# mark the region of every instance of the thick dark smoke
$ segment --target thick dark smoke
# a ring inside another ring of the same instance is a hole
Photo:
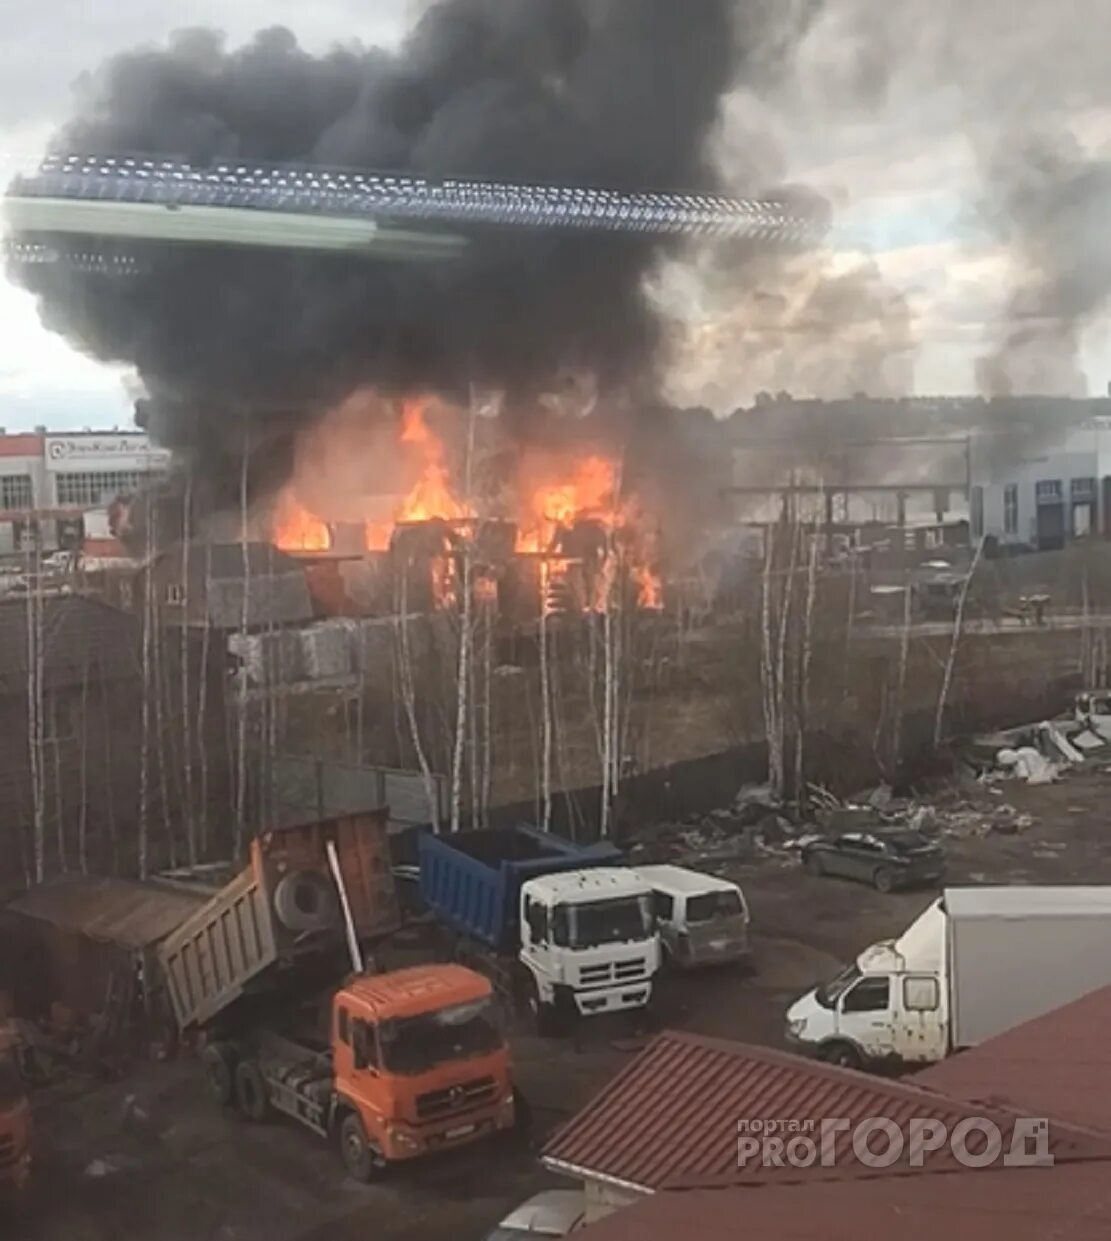
[[[1107,231],[1111,208],[1111,160],[1087,157],[1071,133],[1055,131],[1008,136],[995,148],[986,170],[988,220],[1005,244],[1015,271],[1015,282],[995,346],[977,367],[981,390],[994,397],[1030,393],[1084,396],[1088,384],[1079,364],[1083,332],[1111,298],[1111,237]]]
[[[770,0],[511,0],[444,0],[428,8],[398,53],[344,47],[314,58],[285,29],[264,30],[248,46],[230,51],[211,30],[182,31],[164,49],[127,52],[108,62],[87,84],[82,112],[52,142],[55,149],[103,153],[162,153],[204,162],[227,157],[641,189],[709,191],[719,187],[709,149],[723,95],[768,36],[776,61],[816,6],[808,0],[787,29]],[[642,284],[660,254],[657,240],[507,233],[482,236],[458,259],[435,264],[377,263],[317,254],[166,247],[150,255],[147,271],[124,280],[54,268],[24,269],[18,276],[41,297],[44,321],[98,358],[135,364],[151,396],[145,415],[152,431],[168,446],[200,453],[216,477],[232,487],[242,443],[266,447],[269,478],[283,474],[295,430],[359,387],[463,393],[472,384],[506,391],[508,409],[525,407],[573,373],[590,372],[601,390],[652,379],[661,326]]]

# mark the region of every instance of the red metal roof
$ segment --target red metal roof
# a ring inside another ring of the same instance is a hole
[[[44,437],[40,434],[32,433],[0,434],[0,457],[42,456],[44,452]]]
[[[1003,1102],[1015,1109],[1056,1117],[1074,1124],[1111,1132],[1111,988],[1102,988],[1070,1004],[1024,1024],[917,1074],[914,1083],[966,1101]]]
[[[547,1144],[542,1159],[552,1170],[610,1181],[645,1190],[799,1182],[963,1170],[947,1142],[935,1151],[920,1152],[920,1164],[912,1164],[909,1139],[912,1120],[937,1120],[951,1131],[962,1120],[983,1115],[997,1124],[1007,1150],[1017,1113],[1004,1109],[975,1106],[908,1083],[871,1076],[763,1048],[668,1031],[660,1035]],[[850,1130],[830,1135],[832,1158],[806,1167],[770,1166],[761,1158],[738,1159],[738,1122],[789,1125],[785,1138],[798,1131],[820,1141],[822,1121],[850,1121]],[[881,1172],[854,1156],[852,1130],[859,1122],[881,1118],[895,1122],[905,1140],[902,1156]],[[1111,1140],[1065,1125],[1052,1124],[1049,1135],[1050,1149],[1057,1160],[1111,1157]]]
[[[1111,1191],[1108,1187],[1109,1164],[1096,1162],[1046,1168],[973,1170],[936,1177],[896,1177],[876,1180],[746,1189],[658,1193],[575,1234],[576,1241],[738,1241],[741,1237],[761,1241],[1106,1241],[1111,1235]]]

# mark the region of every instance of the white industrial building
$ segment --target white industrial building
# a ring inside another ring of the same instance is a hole
[[[92,431],[53,433],[39,427],[33,432],[9,434],[0,430],[0,556],[35,549],[48,552],[65,547],[80,547],[90,526],[106,533],[104,511],[118,495],[132,493],[154,474],[166,471],[170,454],[153,446],[146,434],[130,431]]]
[[[1012,443],[1004,436],[977,436],[973,439],[971,465],[970,519],[972,538],[990,537],[1003,546],[1053,550],[1079,538],[1111,536],[1111,417],[1096,417],[1081,425],[1069,428],[1062,437],[1045,444],[1032,441]]]

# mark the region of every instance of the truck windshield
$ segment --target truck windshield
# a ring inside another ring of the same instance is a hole
[[[494,1051],[503,1044],[503,1034],[500,1010],[494,996],[488,996],[481,1000],[457,1005],[411,1017],[383,1021],[378,1025],[382,1065],[388,1071],[400,1074],[416,1074],[448,1061],[463,1060]]]
[[[687,902],[687,921],[692,924],[716,921],[743,915],[744,909],[740,895],[737,891],[714,891],[691,897]]]
[[[647,894],[637,897],[628,897],[556,907],[553,920],[553,941],[559,946],[581,949],[612,943],[643,939],[652,933],[653,926],[652,897]]]
[[[833,1009],[841,995],[861,976],[861,970],[854,964],[845,968],[829,982],[819,985],[815,990],[815,996],[819,1004],[828,1009]]]

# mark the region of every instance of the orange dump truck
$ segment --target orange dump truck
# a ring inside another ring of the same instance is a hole
[[[165,941],[159,954],[180,1031],[203,1036],[203,1056],[211,1092],[219,1104],[236,1106],[249,1119],[260,1121],[280,1112],[335,1143],[351,1176],[370,1181],[391,1164],[479,1139],[520,1122],[498,1002],[488,979],[458,965],[430,965],[380,974],[362,972],[362,946],[394,929],[400,919],[389,863],[385,816],[375,812],[266,834],[253,842],[249,866]],[[356,969],[338,988],[321,986],[351,970]]]

